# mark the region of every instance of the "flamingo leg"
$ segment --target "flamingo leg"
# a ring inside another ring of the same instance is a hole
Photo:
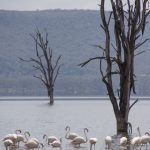
[[[90,144],[90,150],[92,150],[92,144]]]
[[[17,145],[19,149],[19,141],[17,144]]]
[[[148,145],[147,144],[146,142],[146,150],[147,150]]]

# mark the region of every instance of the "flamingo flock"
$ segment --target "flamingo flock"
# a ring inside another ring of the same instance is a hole
[[[61,148],[62,146],[62,138],[63,137],[59,138],[55,136],[49,136],[46,134],[43,135],[43,142],[38,142],[40,141],[36,138],[30,136],[32,135],[27,131],[22,134],[21,135],[22,131],[20,130],[16,130],[15,133],[5,135],[2,139],[4,145],[6,149],[6,150],[10,150],[14,149],[16,150],[16,149],[21,147],[20,143],[22,142],[23,143],[23,147],[21,148],[28,149],[33,149],[31,150],[42,148],[45,146],[50,146],[54,148]],[[89,130],[86,128],[84,128],[84,137],[83,137],[76,133],[72,132],[70,132],[70,126],[66,126],[65,131],[66,131],[65,138],[66,140],[70,140],[70,144],[74,145],[73,146],[78,148],[81,147],[81,144],[84,144],[88,142],[88,139],[87,134]],[[89,140],[90,146],[90,150],[92,150],[93,144],[95,150],[95,145],[97,141],[97,138],[90,138]],[[46,144],[43,144],[44,143]]]
[[[45,146],[49,146],[53,148],[62,148],[62,136],[61,138],[54,136],[49,136],[46,134],[43,135],[43,142],[40,142],[37,138],[31,137],[31,134],[27,131],[22,134],[22,131],[20,130],[16,130],[14,133],[5,135],[2,139],[4,145],[6,149],[6,150],[10,150],[20,148],[21,146],[20,144],[22,141],[23,145],[22,149],[23,148],[26,150],[30,149],[34,150],[35,149],[44,148]],[[138,127],[137,129],[139,136],[136,136],[129,140],[128,141],[127,137],[123,136],[119,138],[119,143],[120,149],[126,149],[127,146],[131,146],[129,147],[134,150],[138,148],[140,148],[140,149],[145,146],[146,150],[149,143],[150,145],[150,135],[147,131],[144,135],[141,135],[140,128]],[[84,136],[82,136],[74,132],[70,132],[70,126],[66,126],[65,131],[66,131],[65,138],[67,140],[69,140],[70,144],[71,144],[76,148],[80,148],[82,143],[83,144],[89,142],[90,146],[90,150],[94,149],[95,150],[95,146],[98,140],[97,138],[93,137],[92,137],[88,139],[87,135],[89,131],[87,128],[84,128]],[[106,135],[105,140],[106,149],[113,149],[112,142],[113,141],[111,136],[107,136]]]
[[[144,145],[146,150],[147,150],[147,147],[150,143],[150,133],[147,132],[143,135],[141,135],[140,129],[138,126],[137,130],[139,134],[139,136],[136,136],[131,139],[128,141],[127,137],[124,137],[124,136],[120,138],[119,142],[119,146],[123,149],[126,149],[127,146],[131,148],[130,149],[134,150],[139,148],[141,150],[143,146],[144,148]],[[110,136],[106,136],[105,140],[106,148],[107,149],[113,149],[112,144],[112,137]]]

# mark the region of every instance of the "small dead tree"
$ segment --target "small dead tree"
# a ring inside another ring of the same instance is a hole
[[[105,36],[105,41],[104,45],[95,45],[102,50],[101,56],[92,58],[79,65],[82,67],[86,65],[90,62],[94,60],[100,60],[100,73],[102,77],[102,80],[106,86],[110,100],[112,104],[117,124],[117,133],[121,132],[126,133],[128,132],[128,126],[129,122],[128,121],[129,111],[138,100],[135,100],[132,104],[130,100],[130,95],[135,92],[135,81],[134,66],[135,56],[140,54],[144,51],[137,51],[137,49],[143,45],[143,44],[150,39],[139,40],[142,39],[145,29],[147,17],[149,16],[150,11],[148,8],[149,4],[148,0],[134,0],[134,4],[129,0],[127,0],[127,4],[123,4],[122,0],[110,0],[112,8],[112,10],[107,17],[105,7],[105,0],[101,0],[100,7],[100,13],[101,23],[100,25],[104,32]],[[110,21],[114,28],[113,34],[110,34]],[[115,83],[114,79],[118,81],[118,87],[116,88],[114,84]],[[128,9],[124,9],[125,6]]]
[[[33,68],[37,71],[38,71],[38,75],[34,75],[34,77],[42,81],[45,86],[47,90],[48,95],[50,104],[52,105],[54,102],[54,96],[53,98],[54,88],[55,82],[58,76],[60,68],[62,64],[60,64],[61,54],[54,63],[53,58],[53,52],[51,48],[50,48],[48,44],[49,44],[48,37],[48,33],[45,34],[45,37],[41,34],[39,30],[37,29],[35,32],[35,34],[31,34],[31,36],[33,39],[35,43],[35,52],[36,56],[34,59],[33,57],[28,60],[27,60],[20,58],[23,61],[29,62],[33,64]]]

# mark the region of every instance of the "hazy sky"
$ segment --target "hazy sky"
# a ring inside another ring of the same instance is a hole
[[[33,10],[40,9],[38,10],[49,9],[54,9],[58,8],[65,9],[75,9],[73,8],[82,9],[99,9],[98,5],[100,2],[100,0],[0,0],[0,9],[11,10]],[[106,2],[110,1],[111,0],[106,0]],[[106,5],[109,7],[109,4]]]
[[[64,9],[94,9],[98,10],[99,8],[98,4],[100,4],[100,0],[0,0],[0,9],[11,10],[35,10],[40,9],[38,10],[49,9],[55,9],[59,8]],[[106,8],[108,11],[111,7],[110,6],[110,0],[105,0],[106,4]],[[125,0],[121,0],[125,3],[127,1]],[[134,0],[130,0],[132,1]]]

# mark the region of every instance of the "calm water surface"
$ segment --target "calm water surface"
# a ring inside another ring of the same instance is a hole
[[[54,106],[49,106],[47,101],[0,101],[0,135],[1,139],[5,134],[12,133],[17,129],[21,129],[23,131],[29,131],[32,137],[36,137],[38,139],[43,142],[42,136],[46,133],[48,135],[54,135],[58,137],[62,137],[63,141],[62,150],[78,150],[75,148],[64,138],[65,134],[65,128],[68,124],[71,128],[71,131],[79,134],[84,136],[83,132],[83,128],[87,127],[89,129],[88,138],[93,137],[99,138],[96,146],[96,150],[105,150],[105,144],[104,140],[107,135],[113,135],[116,133],[115,128],[116,128],[115,124],[115,120],[110,101],[89,101],[55,101]],[[138,135],[136,130],[137,126],[140,126],[142,134],[146,131],[150,131],[150,116],[149,118],[150,110],[150,102],[146,101],[141,101],[135,105],[131,111],[129,120],[133,125],[133,131],[134,135]],[[81,145],[83,147],[78,149],[82,150],[89,150],[89,143]],[[0,150],[4,150],[5,149],[2,142],[0,144]],[[44,150],[55,149],[59,149],[57,148],[45,147]],[[119,149],[118,147],[114,149]]]

